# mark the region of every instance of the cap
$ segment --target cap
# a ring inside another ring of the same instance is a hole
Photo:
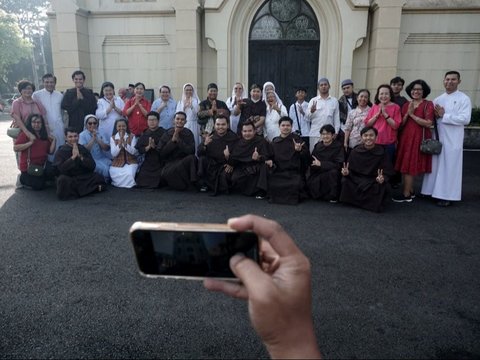
[[[324,77],[323,77],[319,79],[317,84],[320,85],[321,83],[325,83],[326,82],[329,86],[330,84],[328,78]]]
[[[342,89],[344,86],[351,85],[353,86],[353,81],[350,79],[346,79],[342,81],[341,85]]]

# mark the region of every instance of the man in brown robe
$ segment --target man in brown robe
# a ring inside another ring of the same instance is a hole
[[[148,127],[140,137],[136,145],[138,152],[144,156],[144,160],[136,177],[136,183],[138,188],[158,188],[161,184],[161,174],[163,163],[160,157],[160,154],[157,150],[158,145],[162,136],[163,136],[166,130],[159,126],[159,121],[160,117],[158,113],[154,111],[149,112],[147,115],[147,123]]]
[[[73,128],[69,127],[65,129],[66,144],[61,146],[55,154],[53,165],[58,171],[60,175],[57,179],[57,195],[60,200],[68,200],[84,196],[96,192],[102,192],[105,188],[106,184],[103,176],[94,172],[95,166],[95,162],[89,151],[83,146],[78,144],[79,136],[78,132]]]
[[[320,130],[321,141],[316,144],[312,153],[312,162],[310,166],[310,173],[307,184],[310,194],[313,199],[325,200],[333,203],[337,203],[340,192],[341,169],[344,158],[344,149],[341,142],[335,140],[335,129],[331,124],[326,124]]]
[[[170,187],[176,190],[186,190],[195,188],[197,180],[197,159],[195,156],[195,145],[193,133],[188,129],[184,127],[187,115],[184,112],[180,111],[175,114],[174,121],[174,127],[166,131],[161,138],[158,147],[161,159],[165,162],[161,172],[161,181],[165,182]]]
[[[272,140],[271,147],[273,156],[273,160],[268,160],[267,164],[271,169],[268,178],[268,193],[271,203],[292,204],[297,204],[302,198],[306,198],[305,185],[305,173],[306,165],[309,159],[309,152],[301,138],[292,132],[292,128],[293,120],[289,117],[282,117],[279,121],[280,135]]]
[[[220,193],[228,193],[231,185],[231,175],[234,169],[229,162],[230,154],[233,150],[238,140],[238,136],[228,128],[228,120],[226,116],[222,114],[217,117],[215,121],[215,129],[213,133],[205,137],[203,142],[199,146],[197,153],[199,157],[199,175],[203,180],[207,187],[213,191],[213,195]]]
[[[255,125],[251,120],[242,125],[242,137],[238,142],[230,155],[230,162],[233,166],[232,181],[232,189],[242,193],[247,196],[251,196],[255,195],[257,199],[265,199],[267,190],[267,177],[268,167],[265,162],[271,158],[271,150],[269,144],[263,137],[256,135]]]
[[[343,176],[342,183],[342,189],[340,197],[341,202],[348,203],[369,210],[377,212],[383,211],[383,205],[387,195],[387,186],[389,177],[394,173],[387,153],[384,147],[375,143],[376,137],[378,133],[376,129],[372,127],[366,127],[361,130],[362,140],[362,144],[354,148],[350,154],[348,163],[345,164],[341,171]]]

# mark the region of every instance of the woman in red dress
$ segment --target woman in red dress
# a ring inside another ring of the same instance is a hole
[[[425,131],[425,138],[431,138],[430,128],[434,119],[434,107],[431,101],[426,100],[431,90],[427,83],[423,80],[418,79],[407,85],[406,92],[412,100],[404,104],[402,108],[402,122],[403,128],[400,136],[396,161],[395,165],[395,169],[403,174],[403,192],[397,197],[391,199],[396,202],[412,202],[415,195],[413,185],[415,176],[425,173],[430,173],[432,160],[430,155],[424,154],[420,150],[423,134]]]

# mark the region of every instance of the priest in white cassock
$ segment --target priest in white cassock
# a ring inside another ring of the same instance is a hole
[[[425,195],[429,195],[438,200],[437,205],[445,207],[451,205],[451,201],[460,201],[462,188],[463,145],[464,135],[464,126],[470,122],[472,107],[471,102],[468,96],[458,90],[458,86],[461,82],[460,75],[457,71],[450,71],[446,73],[443,81],[446,92],[434,100],[435,112],[439,135],[439,139],[443,145],[441,154],[432,156],[432,172],[429,174],[425,174],[422,187],[421,193]]]
[[[65,144],[64,126],[61,105],[63,96],[60,92],[55,90],[56,82],[56,77],[52,74],[46,74],[42,77],[43,85],[43,89],[36,91],[32,96],[35,101],[41,103],[46,110],[46,118],[49,133],[55,137],[56,141],[56,147],[55,151],[61,146]],[[49,161],[53,161],[53,154],[49,156]]]

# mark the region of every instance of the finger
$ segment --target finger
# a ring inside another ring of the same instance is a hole
[[[251,259],[246,257],[242,254],[238,254],[233,256],[230,260],[230,267],[232,271],[240,280],[246,289],[246,295],[251,294],[261,294],[265,289],[265,284],[271,281],[270,275],[269,275],[262,270],[258,264]],[[243,295],[239,288],[235,289],[239,292],[240,295]]]
[[[229,148],[228,145],[226,145],[226,149],[228,152]]]
[[[256,146],[254,152],[258,152],[257,149],[257,148]]]
[[[256,233],[261,238],[270,242],[273,248],[280,256],[284,256],[296,254],[302,254],[291,238],[277,222],[268,219],[253,215],[246,215],[238,218],[232,218],[228,220],[228,225],[233,229],[239,231],[246,231],[250,230]]]
[[[349,162],[346,163],[346,167],[348,170],[349,166]]]
[[[346,166],[346,162],[343,162],[343,168],[344,168],[348,167]]]
[[[247,299],[248,295],[247,291],[244,285],[238,283],[226,281],[217,280],[210,278],[204,279],[203,284],[205,288],[211,291],[221,292],[229,296],[242,299]]]
[[[299,144],[303,147],[305,144],[305,142],[301,142],[303,143]]]
[[[316,157],[312,155],[312,157],[313,157],[315,161],[319,161]]]

